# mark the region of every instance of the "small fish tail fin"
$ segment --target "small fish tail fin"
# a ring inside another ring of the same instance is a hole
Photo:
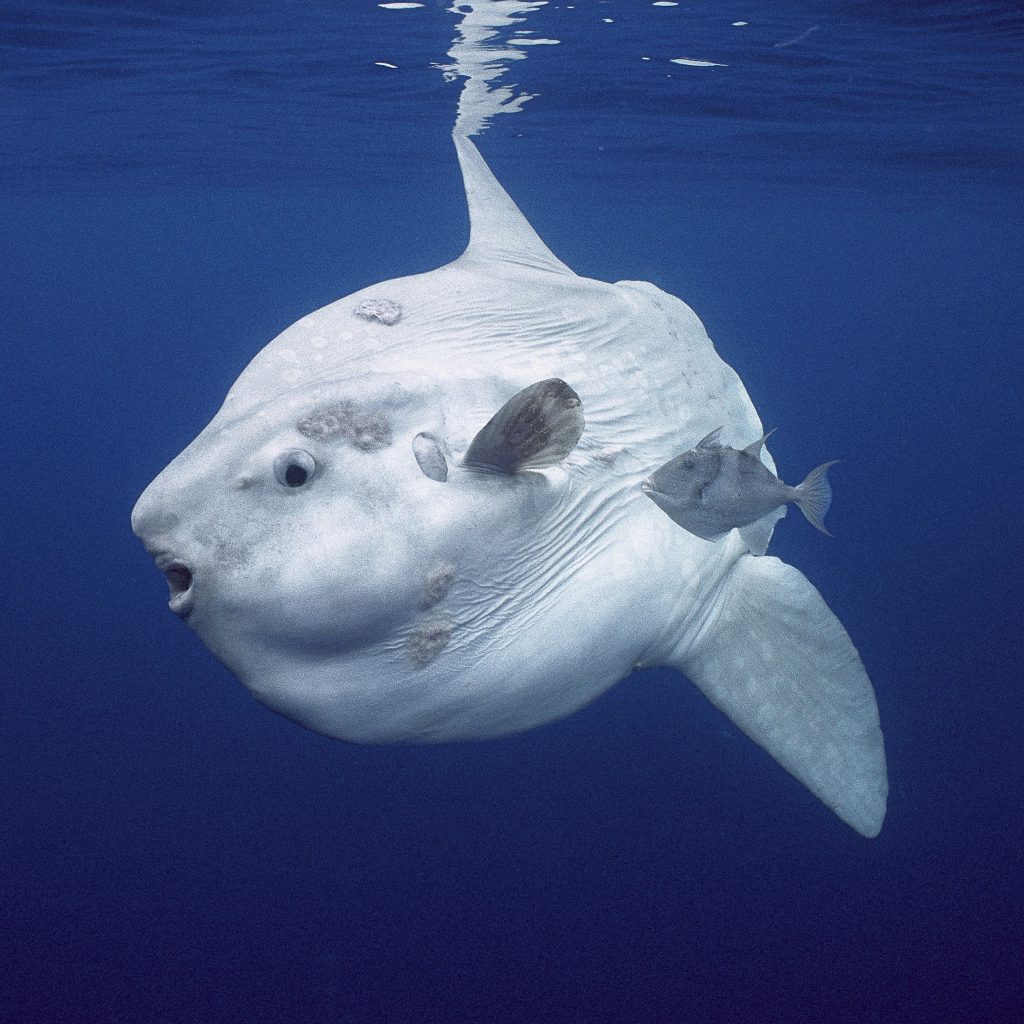
[[[829,469],[840,460],[835,460],[824,463],[812,470],[801,484],[794,488],[794,500],[798,505],[806,518],[814,527],[828,536],[833,536],[823,523],[832,501],[832,491],[827,475]]]
[[[884,819],[888,787],[884,744],[873,687],[850,637],[815,589],[799,571],[771,556],[737,555],[738,543],[720,557],[734,560],[712,592],[704,595],[704,606],[693,631],[671,654],[668,662],[685,674],[716,707],[855,830],[868,838],[877,835]]]

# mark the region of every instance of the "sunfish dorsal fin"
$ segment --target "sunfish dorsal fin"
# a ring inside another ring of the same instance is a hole
[[[461,260],[511,263],[564,274],[575,273],[553,255],[494,176],[474,144],[468,137],[457,134],[453,136],[461,168],[470,216],[470,242]]]

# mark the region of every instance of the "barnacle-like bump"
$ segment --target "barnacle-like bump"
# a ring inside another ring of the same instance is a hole
[[[396,301],[385,298],[372,298],[361,301],[354,309],[354,314],[366,320],[378,322],[386,326],[392,326],[400,321],[403,313],[401,305]]]

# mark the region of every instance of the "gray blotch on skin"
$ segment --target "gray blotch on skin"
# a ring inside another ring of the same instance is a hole
[[[355,307],[354,314],[366,320],[376,321],[386,326],[392,326],[400,321],[403,311],[401,305],[394,300],[383,298],[365,299]]]
[[[296,425],[300,433],[312,440],[323,441],[342,440],[358,450],[366,452],[376,451],[389,447],[392,443],[392,433],[389,421],[380,411],[363,407],[349,400],[344,400],[321,407],[303,416]]]
[[[433,607],[445,598],[454,580],[454,570],[452,566],[446,564],[438,567],[427,575],[424,586],[419,598],[419,607],[424,610]]]
[[[409,635],[405,643],[405,649],[408,656],[414,664],[423,666],[433,661],[449,641],[452,634],[452,627],[450,623],[442,620],[435,620],[416,627]]]
[[[216,564],[225,569],[234,570],[244,567],[252,558],[252,552],[251,545],[234,537],[217,538],[212,545],[212,551]]]
[[[623,451],[622,447],[610,446],[606,446],[594,453],[594,459],[607,466],[613,466]]]

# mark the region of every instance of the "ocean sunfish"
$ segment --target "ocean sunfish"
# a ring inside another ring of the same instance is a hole
[[[640,666],[678,668],[745,732],[856,830],[871,837],[882,827],[887,793],[885,754],[872,685],[848,635],[805,576],[773,557],[762,557],[775,521],[771,514],[712,545],[681,529],[642,494],[640,481],[693,438],[721,423],[728,438],[760,436],[761,424],[738,376],[721,360],[692,309],[643,281],[611,284],[579,277],[549,251],[498,183],[468,136],[455,137],[470,213],[470,242],[463,256],[441,268],[375,285],[309,314],[279,335],[242,371],[213,420],[148,487],[133,510],[132,526],[168,582],[171,607],[263,705],[321,734],[358,743],[446,742],[508,735],[570,715]]]
[[[706,436],[694,447],[666,463],[641,484],[642,491],[675,522],[696,536],[709,541],[718,540],[732,529],[748,526],[792,502],[798,506],[810,523],[823,533],[830,535],[823,521],[833,499],[826,472],[836,461],[827,462],[812,470],[799,486],[786,485],[760,460],[760,452],[771,431],[740,451],[719,443],[720,426]]]

